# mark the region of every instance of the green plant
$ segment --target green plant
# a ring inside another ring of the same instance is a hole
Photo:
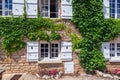
[[[119,29],[117,27],[116,23],[119,24],[116,21],[110,18],[111,19],[104,19],[103,12],[102,13],[103,5],[103,0],[73,0],[73,17],[72,21],[76,24],[76,26],[79,30],[83,38],[80,42],[79,44],[79,48],[84,48],[80,53],[80,60],[82,65],[85,69],[87,72],[91,72],[95,70],[96,69],[100,70],[101,68],[102,70],[104,66],[105,68],[105,63],[104,58],[100,52],[101,48],[101,43],[105,41],[108,41],[114,38],[118,35],[119,31]],[[99,52],[99,56],[98,54]]]
[[[84,65],[82,66],[84,66],[86,71],[89,72],[94,72],[94,70],[104,70],[106,67],[106,61],[103,56],[103,55],[99,50],[95,49],[91,50],[93,51],[89,51],[85,48],[82,48],[80,53],[79,54],[80,59],[80,63]]]
[[[49,37],[46,31],[38,31],[38,32],[37,36],[36,34],[37,40],[42,40],[49,41]]]
[[[60,40],[61,38],[60,34],[57,32],[51,32],[50,39],[50,41],[56,40]]]

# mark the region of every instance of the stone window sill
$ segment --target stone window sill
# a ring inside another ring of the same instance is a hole
[[[37,62],[40,64],[49,64],[50,63],[55,64],[62,63],[62,60],[41,60]]]

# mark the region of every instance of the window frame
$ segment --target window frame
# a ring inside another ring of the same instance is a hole
[[[110,43],[110,56],[111,58],[114,57],[120,57],[120,56],[116,55],[119,53],[120,55],[120,51],[117,49],[120,48],[120,46],[118,48],[118,44],[120,45],[120,43],[114,43]],[[114,44],[114,50],[111,50],[113,47],[111,45]],[[114,56],[111,56],[111,54],[114,54]]]
[[[48,17],[44,16],[41,17],[48,18],[53,18],[51,16],[50,5],[50,3],[51,5],[50,0],[48,0]],[[58,0],[58,4],[57,2],[58,6],[58,12],[54,12],[59,14],[57,14],[58,16],[54,18],[52,19],[59,18],[60,18],[60,9],[61,11],[60,6],[61,3],[59,2],[62,0]],[[42,8],[41,6],[45,6],[41,4],[41,0],[39,0],[39,3],[40,13]],[[43,1],[44,0],[42,0],[42,1]],[[40,14],[41,16],[41,13]],[[45,14],[44,13],[44,15],[45,15]]]
[[[111,7],[111,3],[113,3],[112,0],[110,0],[110,17],[114,18],[118,18],[120,18],[120,12],[118,13],[118,5],[118,0],[115,0],[114,5],[114,12],[113,14],[111,9],[113,9],[113,7]],[[114,16],[111,15],[114,14]],[[118,14],[119,14],[119,17],[118,16]],[[119,10],[120,11],[120,7]],[[120,3],[119,2],[119,4],[120,4]]]
[[[13,3],[11,3],[12,7],[11,11],[9,8],[10,4],[10,0],[8,0],[8,4],[6,5],[8,5],[8,9],[5,9],[6,4],[5,0],[2,0],[2,4],[1,2],[2,5],[2,9],[0,11],[2,11],[2,15],[0,15],[1,16],[11,16],[13,7]],[[5,13],[7,10],[8,14],[6,15]]]
[[[58,57],[54,57],[52,58],[51,56],[51,59],[60,59],[60,43],[58,42],[52,42],[50,48],[51,50],[50,55],[52,55],[52,44],[58,44]],[[54,54],[55,54],[55,53],[54,52]]]
[[[60,58],[60,43],[58,42],[50,42],[52,43],[46,42],[40,42],[39,48],[40,50],[38,51],[40,51],[38,55],[39,55],[39,59],[40,61],[43,60],[59,60]],[[41,57],[41,44],[48,44],[48,57]],[[52,57],[51,59],[51,52],[52,54],[51,50],[52,52],[51,48],[52,44],[58,44],[58,57]]]

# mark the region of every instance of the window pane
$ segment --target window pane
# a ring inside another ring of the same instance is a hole
[[[9,15],[9,12],[7,11],[5,11],[5,15]]]
[[[12,0],[9,0],[9,3],[12,4]]]
[[[9,10],[12,10],[12,5],[9,5]]]
[[[2,0],[0,0],[0,3],[2,3]]]
[[[2,5],[0,5],[0,10],[2,10]]]
[[[0,11],[0,15],[2,15],[2,11]]]
[[[8,4],[8,1],[10,0],[5,0],[5,4]]]
[[[115,2],[115,0],[110,0],[110,2]]]
[[[117,8],[120,8],[120,4],[117,4]]]
[[[120,0],[117,0],[117,3],[120,3]]]
[[[9,9],[8,5],[5,5],[5,10],[9,10]]]
[[[113,57],[116,55],[114,53],[110,53],[110,56]]]
[[[41,44],[41,47],[44,47],[44,44]]]
[[[120,53],[117,53],[117,56],[120,56]]]
[[[117,47],[120,47],[120,43],[119,44],[118,42]]]

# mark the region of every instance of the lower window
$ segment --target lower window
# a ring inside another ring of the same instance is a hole
[[[40,46],[40,59],[55,59],[59,58],[59,43],[50,43],[52,44],[48,43],[41,43]]]

